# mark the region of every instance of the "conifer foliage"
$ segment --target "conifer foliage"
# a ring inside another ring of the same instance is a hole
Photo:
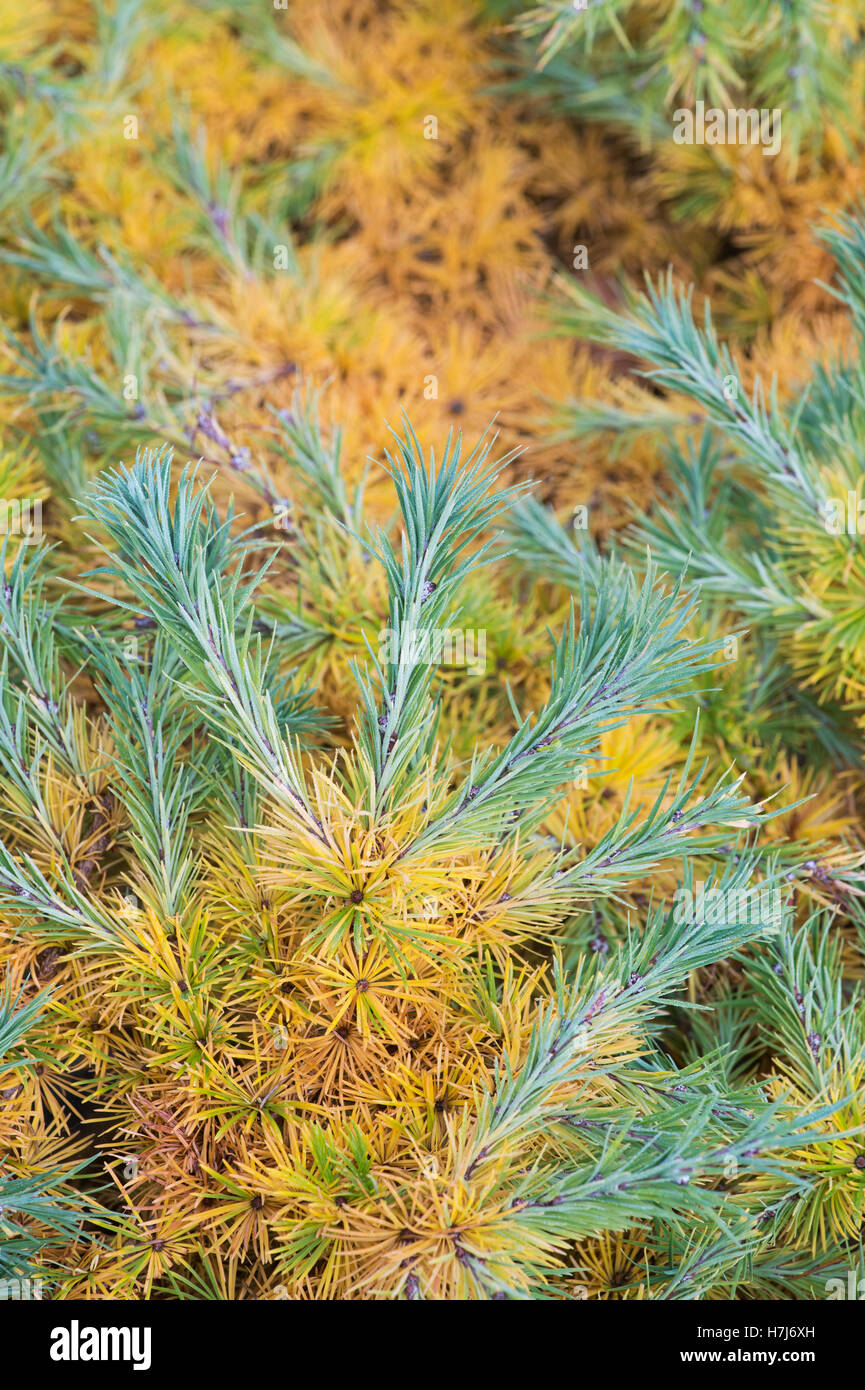
[[[689,976],[784,926],[754,885],[777,882],[778,869],[746,849],[716,871],[722,910],[683,918],[660,903],[607,951],[561,963],[570,921],[660,861],[709,853],[760,818],[729,777],[709,787],[688,772],[646,814],[623,814],[592,854],[564,848],[542,832],[552,798],[597,751],[602,732],[681,693],[715,661],[717,644],[686,637],[694,603],[650,572],[639,585],[619,562],[601,560],[581,584],[552,655],[548,698],[538,710],[516,713],[508,742],[455,761],[443,745],[431,668],[414,659],[410,635],[450,617],[463,580],[491,555],[472,543],[514,496],[499,490],[488,441],[463,460],[458,442],[424,459],[408,425],[388,463],[400,507],[400,535],[364,531],[357,541],[385,571],[393,652],[358,664],[357,712],[343,747],[317,748],[325,726],[309,694],[284,685],[278,640],[261,634],[254,597],[275,559],[247,532],[235,536],[190,467],[172,484],[171,454],[153,450],[95,480],[82,508],[106,559],[80,588],[103,598],[89,620],[41,597],[42,551],[15,557],[2,598],[7,756],[24,816],[2,843],[2,894],[14,937],[61,955],[55,1006],[74,1029],[62,1082],[95,1091],[125,1210],[70,1251],[68,1293],[149,1294],[201,1281],[205,1271],[289,1296],[515,1297],[549,1294],[570,1269],[565,1253],[577,1241],[646,1222],[693,1233],[675,1276],[721,1241],[734,1268],[744,1247],[766,1245],[766,1188],[781,1208],[813,1201],[806,1167],[849,1132],[840,1096],[793,1105],[785,1092],[726,1076],[717,1056],[677,1064],[662,1043],[668,1008]],[[75,697],[47,631],[58,630],[93,673],[102,709],[94,719]],[[119,606],[144,636],[131,654],[109,627]]]

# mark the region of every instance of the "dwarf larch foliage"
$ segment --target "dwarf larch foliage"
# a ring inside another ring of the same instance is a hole
[[[736,1078],[709,1057],[677,1062],[662,1043],[670,1008],[694,973],[785,926],[758,889],[780,880],[779,861],[748,845],[764,817],[728,775],[709,786],[688,758],[679,778],[660,785],[652,808],[624,805],[594,845],[549,830],[551,809],[579,766],[599,776],[601,741],[639,710],[659,714],[718,661],[718,641],[687,638],[694,602],[651,570],[639,584],[621,561],[598,558],[585,571],[552,653],[547,696],[535,711],[514,709],[510,737],[459,756],[448,746],[435,666],[417,658],[415,633],[455,623],[463,583],[502,564],[490,541],[522,489],[502,489],[488,438],[464,458],[459,440],[425,458],[408,425],[387,462],[399,506],[399,532],[366,525],[359,500],[348,498],[357,541],[383,573],[391,644],[357,655],[355,713],[343,739],[286,671],[278,636],[257,618],[257,593],[280,565],[280,549],[221,515],[192,467],[173,479],[170,453],[153,449],[95,479],[81,505],[102,560],[67,596],[48,600],[45,552],[22,548],[9,565],[2,601],[4,745],[8,794],[27,815],[4,818],[0,876],[10,955],[54,953],[46,1039],[57,1029],[66,1041],[54,1063],[68,1092],[98,1106],[99,1151],[119,1187],[66,1252],[60,1296],[171,1295],[229,1267],[247,1294],[320,1298],[566,1297],[578,1241],[650,1224],[693,1231],[683,1265],[711,1239],[726,1241],[727,1272],[764,1239],[766,1202],[808,1212],[825,1145],[854,1144],[844,1098]],[[651,904],[602,951],[576,947],[574,927],[656,866],[696,858],[729,896],[756,908],[679,921],[668,903]],[[319,482],[339,510],[346,497],[331,454],[317,459]],[[64,672],[76,656],[90,671],[98,702],[80,697]]]

